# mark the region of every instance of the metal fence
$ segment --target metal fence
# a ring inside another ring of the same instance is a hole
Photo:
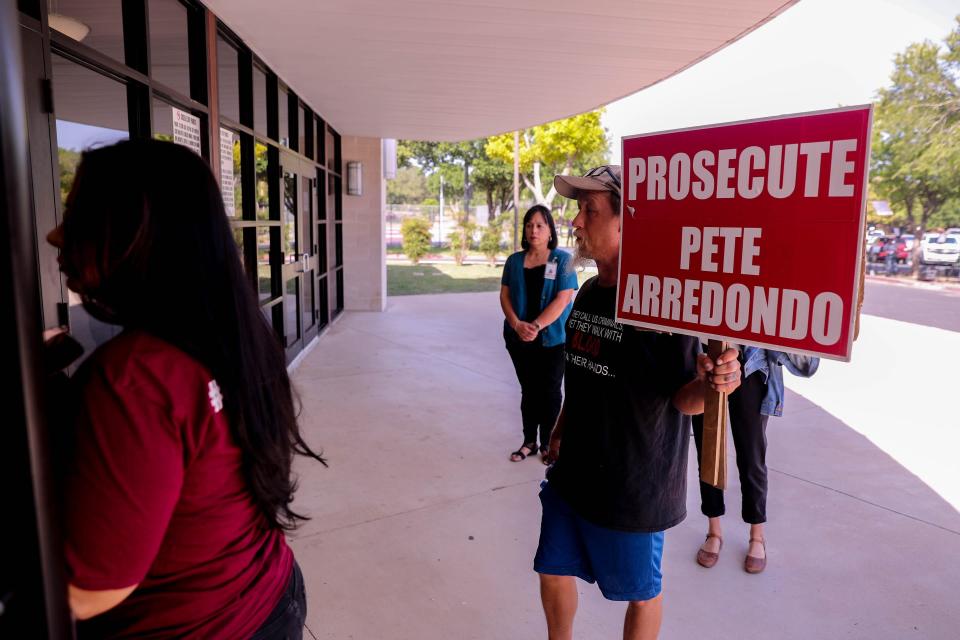
[[[438,205],[410,205],[388,204],[385,211],[386,243],[387,248],[399,250],[402,245],[402,238],[401,227],[404,220],[409,217],[420,217],[429,220],[431,224],[431,235],[434,246],[438,248],[449,246],[449,234],[453,232],[464,211],[460,208],[444,207],[443,212]],[[488,225],[489,215],[487,205],[468,208],[469,220],[477,224],[478,229],[473,240],[478,243],[483,226]]]
[[[437,249],[449,246],[449,234],[454,230],[463,210],[458,208],[445,207],[442,214],[438,205],[412,205],[388,204],[385,211],[386,243],[387,250],[400,251],[402,244],[401,224],[408,217],[421,217],[430,220],[432,242]],[[477,224],[474,242],[478,242],[483,229],[488,223],[490,214],[486,205],[469,207],[469,220]],[[556,218],[559,246],[572,246],[572,227],[567,223]],[[512,221],[504,225],[502,242],[505,247],[512,247],[514,229]],[[520,216],[533,203],[524,203],[520,209]],[[512,215],[512,208],[507,213]]]

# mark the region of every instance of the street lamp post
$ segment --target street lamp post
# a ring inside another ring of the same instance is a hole
[[[519,229],[518,225],[519,217],[519,130],[514,133],[514,227],[513,250],[514,252],[518,251],[518,245]]]

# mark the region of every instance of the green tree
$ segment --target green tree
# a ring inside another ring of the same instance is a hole
[[[63,148],[58,148],[58,153],[60,177],[61,207],[65,206],[67,197],[73,185],[77,167],[80,161],[81,153]]]
[[[875,110],[871,165],[871,182],[876,193],[890,202],[895,211],[902,210],[905,220],[911,231],[916,230],[918,238],[934,220],[952,218],[953,203],[960,197],[960,73],[960,16],[953,32],[946,37],[945,48],[928,41],[913,44],[896,56],[890,86],[879,91]],[[918,264],[919,243],[915,243],[914,265]]]
[[[387,204],[420,204],[429,194],[427,180],[420,168],[413,166],[403,166],[398,168],[396,178],[387,181]]]
[[[459,143],[416,141],[399,141],[398,146],[398,162],[405,166],[417,165],[429,173],[428,183],[434,198],[439,194],[439,172],[444,175],[445,198],[451,201],[472,202],[477,191],[483,192],[491,219],[512,205],[512,168],[506,168],[501,161],[489,157],[486,152],[488,139],[478,139]],[[465,204],[462,208],[464,215],[468,215]]]
[[[489,158],[485,153],[476,159],[470,177],[475,187],[484,193],[488,210],[488,218],[490,226],[494,225],[496,219],[513,205],[513,176],[512,167],[507,167],[503,162]]]
[[[519,146],[519,168],[523,182],[538,203],[550,206],[557,195],[552,183],[555,175],[569,175],[572,171],[585,169],[587,162],[592,166],[604,163],[608,153],[608,144],[606,133],[601,124],[603,108],[564,119],[537,126],[521,131]],[[508,166],[512,173],[514,158],[514,137],[512,132],[489,138],[485,148],[488,156]]]
[[[431,225],[429,221],[424,218],[418,217],[408,217],[403,222],[401,226],[401,232],[403,239],[403,251],[412,264],[418,264],[420,259],[429,251],[431,243]]]

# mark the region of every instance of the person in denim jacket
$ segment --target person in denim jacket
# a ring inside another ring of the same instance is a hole
[[[765,459],[767,443],[765,432],[768,416],[782,416],[784,400],[783,366],[794,375],[809,377],[816,373],[820,358],[786,353],[757,347],[748,346],[740,348],[743,365],[743,382],[741,387],[728,396],[730,423],[741,487],[743,520],[750,525],[749,546],[743,568],[749,573],[758,573],[764,570],[766,563],[764,524],[766,520],[767,470]],[[716,564],[722,545],[720,518],[725,512],[723,491],[700,481],[701,511],[709,520],[707,537],[697,554],[697,562],[708,569]],[[694,434],[699,460],[702,446],[703,420],[702,415],[693,417]]]
[[[517,462],[536,452],[538,429],[544,465],[552,462],[546,452],[550,434],[559,413],[562,399],[561,388],[564,366],[565,325],[578,282],[568,253],[557,249],[557,231],[549,208],[537,204],[526,212],[523,222],[522,250],[508,257],[503,271],[500,301],[505,317],[503,331],[505,342],[521,386],[521,410],[523,426],[523,445],[511,454],[511,460]]]

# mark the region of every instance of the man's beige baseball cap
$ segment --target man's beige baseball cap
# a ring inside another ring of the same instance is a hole
[[[592,169],[581,177],[561,175],[555,176],[554,185],[558,193],[566,198],[577,199],[579,191],[609,191],[619,194],[621,190],[621,167],[617,165],[603,165]]]

